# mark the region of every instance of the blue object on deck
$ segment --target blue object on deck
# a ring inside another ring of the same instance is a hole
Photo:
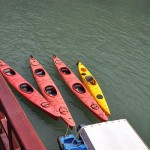
[[[58,137],[58,141],[60,149],[63,150],[87,150],[87,148],[82,139],[78,138],[80,139],[76,139],[74,135],[73,134],[69,134],[71,135],[63,136]]]

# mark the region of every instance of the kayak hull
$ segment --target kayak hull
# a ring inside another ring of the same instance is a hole
[[[50,106],[50,104],[37,90],[29,83],[18,73],[11,67],[7,64],[4,61],[0,60],[0,70],[2,74],[5,78],[17,91],[31,102],[36,106],[53,118],[55,119],[59,119],[57,118],[61,116],[60,115],[59,112],[56,112],[53,107]]]
[[[108,118],[99,106],[92,96],[86,89],[82,83],[75,75],[65,64],[62,60],[61,60],[55,55],[53,55],[53,58],[54,64],[58,71],[61,76],[66,83],[69,87],[70,89],[78,98],[94,115],[101,121],[107,121],[108,119]]]
[[[35,80],[42,94],[50,103],[50,105],[52,105],[56,111],[60,113],[60,116],[65,123],[72,129],[75,125],[75,123],[71,114],[62,96],[52,79],[40,63],[32,56],[30,56],[30,67]]]
[[[82,82],[87,89],[91,94],[100,106],[107,116],[111,116],[109,115],[111,114],[107,103],[103,93],[98,83],[94,77],[84,65],[80,62],[77,63],[79,73],[81,78]]]

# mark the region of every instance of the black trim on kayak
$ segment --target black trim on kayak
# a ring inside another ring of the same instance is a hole
[[[56,96],[57,94],[57,92],[55,88],[53,87],[55,86],[48,85],[50,86],[46,86],[45,89],[46,93],[51,96]]]
[[[4,74],[11,76],[15,75],[16,73],[13,69],[9,68],[3,70]]]
[[[56,56],[54,53],[53,55],[54,59]]]
[[[63,74],[68,75],[66,74],[71,74],[71,71],[66,67],[61,67],[60,70]]]
[[[78,65],[80,61],[79,61],[75,64]]]
[[[45,75],[45,71],[42,69],[36,69],[35,72],[36,75],[39,76],[44,76]]]
[[[35,90],[27,83],[23,83],[20,85],[20,89],[24,92],[29,93],[31,93]]]
[[[34,58],[31,54],[30,57],[31,59]]]
[[[81,93],[85,93],[86,91],[84,87],[79,83],[75,83],[74,85],[73,83],[73,89],[78,92]]]

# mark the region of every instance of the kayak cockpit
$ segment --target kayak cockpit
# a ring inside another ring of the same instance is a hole
[[[86,92],[84,87],[79,83],[75,83],[74,85],[73,83],[73,89],[78,92],[81,93],[85,93]]]
[[[100,94],[99,93],[96,97],[99,99],[103,99],[103,96]]]
[[[34,91],[32,87],[27,83],[23,83],[20,85],[20,89],[24,92],[28,93],[32,93]]]
[[[81,73],[82,76],[85,76],[87,74],[85,73]]]
[[[35,72],[36,75],[39,76],[44,76],[45,75],[45,71],[42,69],[36,69]]]
[[[96,85],[96,80],[91,76],[86,76],[85,78],[87,82],[88,82],[93,85]]]
[[[71,74],[71,71],[66,67],[61,67],[60,70],[63,74],[68,75],[66,74]]]
[[[53,87],[55,86],[47,86],[45,87],[45,91],[48,95],[52,96],[56,96],[57,94],[57,92],[55,88]]]
[[[15,75],[16,73],[13,69],[9,68],[3,70],[4,74],[11,76]]]

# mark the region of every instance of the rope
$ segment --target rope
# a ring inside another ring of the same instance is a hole
[[[70,145],[68,150],[70,150],[70,149],[74,142],[77,137],[82,129],[84,128],[82,126],[80,129],[76,134],[76,135],[73,140],[71,144]]]
[[[75,133],[73,134],[76,134],[76,124],[74,128],[75,129]]]
[[[70,120],[69,120],[67,128],[65,135],[66,136],[68,132],[69,128],[69,124]]]

